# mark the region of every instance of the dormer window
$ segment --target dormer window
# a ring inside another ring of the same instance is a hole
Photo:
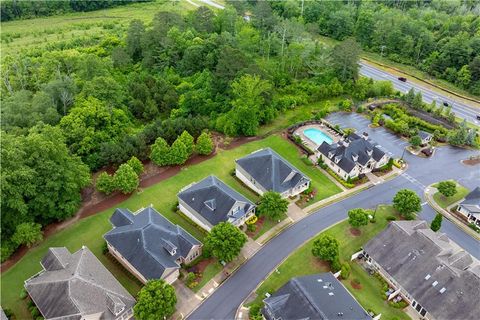
[[[174,244],[167,240],[165,240],[165,242],[163,246],[166,251],[172,256],[176,255],[176,252],[177,248]]]
[[[367,152],[368,156],[372,156],[373,150],[371,149],[367,149]]]
[[[333,152],[329,152],[328,154],[328,158],[331,158],[329,159],[333,158],[334,154]]]
[[[335,157],[335,161],[334,159],[335,163],[337,163],[337,165],[342,158],[341,156],[339,156]]]
[[[355,163],[358,159],[358,155],[354,153],[352,155],[352,159]]]

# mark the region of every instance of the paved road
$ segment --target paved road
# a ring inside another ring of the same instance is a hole
[[[375,80],[388,80],[392,82],[395,89],[405,93],[409,91],[413,87],[415,91],[419,91],[422,93],[423,99],[426,103],[430,103],[435,100],[438,106],[446,102],[452,106],[452,111],[454,111],[457,116],[477,125],[480,123],[475,117],[480,114],[480,109],[475,107],[473,102],[470,104],[463,103],[450,96],[446,96],[410,81],[404,82],[398,80],[397,76],[390,74],[383,70],[366,63],[360,62],[360,74]]]
[[[286,257],[294,250],[323,230],[347,217],[346,213],[349,209],[358,207],[373,208],[379,204],[389,203],[398,190],[404,188],[415,190],[418,194],[423,196],[423,190],[425,186],[437,181],[452,178],[456,179],[469,188],[473,188],[480,180],[480,170],[476,167],[468,167],[461,164],[461,160],[476,152],[449,147],[442,147],[437,150],[433,158],[429,159],[419,158],[406,153],[405,158],[409,164],[409,170],[400,176],[388,182],[374,187],[354,196],[321,209],[293,225],[268,243],[221,286],[191,315],[188,319],[233,319],[237,308],[256,286]],[[391,153],[396,156],[402,156],[404,145],[396,137],[387,132],[383,128],[371,129],[366,126],[368,121],[355,114],[337,114],[328,117],[332,122],[366,131],[379,143],[385,147],[391,148]],[[480,243],[466,234],[448,220],[444,220],[441,231],[446,233],[453,240],[473,255],[480,259]],[[419,218],[431,221],[436,212],[425,204]]]

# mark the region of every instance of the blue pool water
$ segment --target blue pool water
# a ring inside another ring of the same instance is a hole
[[[332,144],[333,140],[326,134],[320,130],[319,130],[315,128],[310,128],[303,131],[304,135],[308,138],[314,142],[319,145],[321,145],[324,141],[329,144]]]

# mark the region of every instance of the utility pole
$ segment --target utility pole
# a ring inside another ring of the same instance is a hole
[[[304,0],[302,0],[301,3],[301,15],[303,18],[304,8]]]

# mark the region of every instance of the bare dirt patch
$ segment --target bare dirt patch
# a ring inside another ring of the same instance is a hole
[[[330,266],[329,262],[322,260],[313,256],[311,256],[310,259],[310,264],[316,268],[322,271],[328,271],[330,270]]]

